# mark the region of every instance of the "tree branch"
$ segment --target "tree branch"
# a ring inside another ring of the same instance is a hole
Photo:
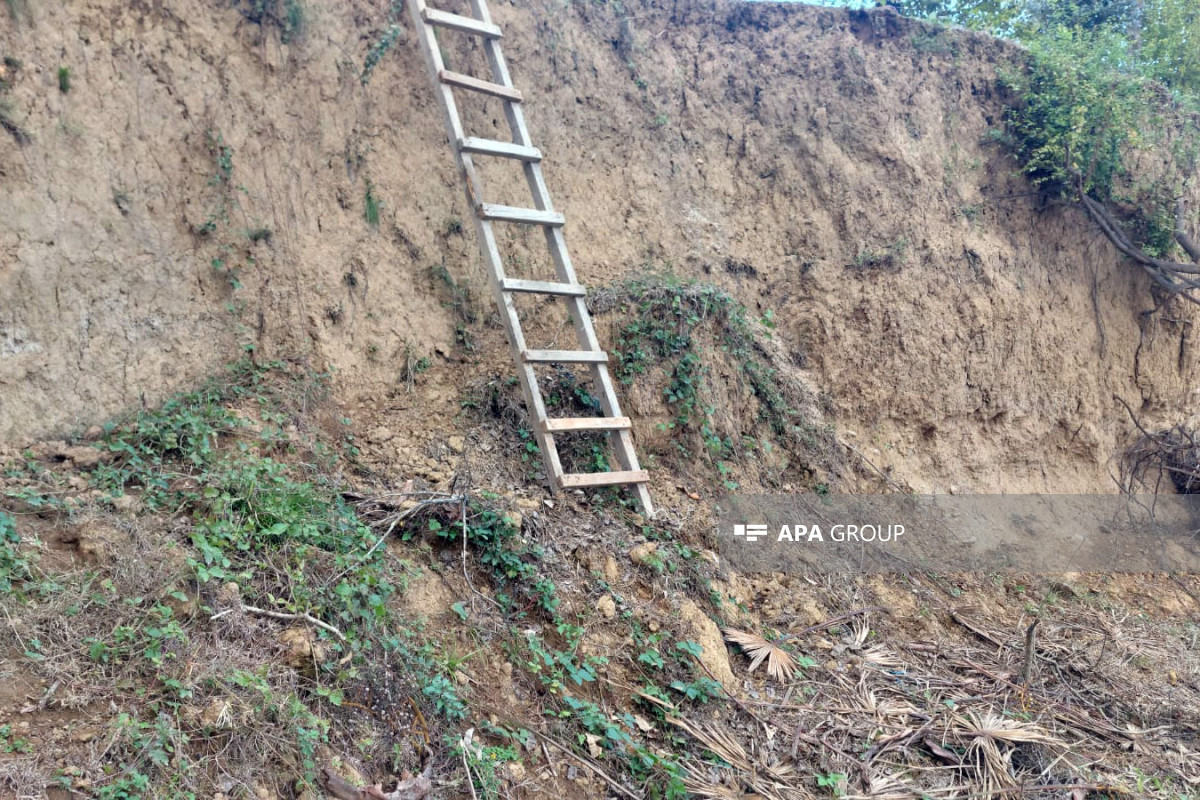
[[[1152,257],[1132,243],[1119,223],[1105,206],[1088,195],[1084,189],[1082,175],[1075,170],[1076,189],[1079,204],[1118,250],[1140,266],[1158,286],[1173,296],[1179,296],[1200,306],[1200,298],[1191,293],[1200,291],[1200,279],[1191,276],[1200,276],[1200,247],[1190,237],[1184,228],[1185,212],[1182,202],[1177,206],[1175,238],[1195,263],[1180,262]]]
[[[1187,233],[1186,222],[1186,209],[1184,201],[1180,200],[1176,207],[1176,227],[1175,236],[1176,240],[1187,253],[1192,260],[1200,264],[1200,245]]]

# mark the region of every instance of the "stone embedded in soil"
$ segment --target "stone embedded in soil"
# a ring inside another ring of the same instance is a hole
[[[699,660],[709,673],[729,691],[734,691],[738,683],[731,669],[727,650],[719,627],[691,599],[684,599],[678,607],[678,618],[682,629],[683,638],[696,642],[702,649]]]
[[[657,553],[657,544],[653,543],[643,543],[632,548],[629,553],[630,560],[635,564],[641,566],[647,565]]]
[[[612,596],[608,595],[604,595],[596,602],[596,609],[605,619],[613,619],[616,615],[616,605]]]

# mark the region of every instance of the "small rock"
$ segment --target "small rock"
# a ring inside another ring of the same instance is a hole
[[[279,635],[278,640],[285,649],[283,660],[290,666],[301,671],[310,672],[315,671],[316,666],[326,660],[329,655],[329,648],[324,642],[320,641],[312,631],[306,627],[297,626],[285,630]]]
[[[136,511],[140,507],[140,502],[138,498],[132,495],[126,494],[112,498],[111,502],[114,508],[118,511],[127,513]]]
[[[600,746],[601,738],[597,735],[589,733],[585,734],[587,747],[590,755],[594,758],[601,758],[604,752],[602,747]]]
[[[611,556],[606,556],[603,566],[603,573],[606,580],[611,584],[616,583],[620,577],[620,570],[616,559]]]
[[[241,602],[240,589],[239,585],[235,582],[230,581],[222,585],[217,593],[218,606],[224,608],[240,606]]]
[[[93,469],[106,459],[106,454],[98,449],[88,446],[73,446],[65,449],[64,454],[78,468],[82,470],[89,470]]]
[[[632,548],[629,553],[630,560],[635,564],[642,566],[650,562],[657,552],[657,543],[643,543]]]
[[[382,444],[392,440],[395,436],[394,432],[384,426],[380,426],[371,430],[366,437],[368,441],[377,444]]]
[[[231,707],[228,701],[214,697],[200,713],[199,718],[200,724],[207,728],[231,728],[232,720]]]
[[[508,764],[509,780],[515,783],[524,780],[526,774],[526,770],[524,766],[521,762],[512,762]]]
[[[447,444],[451,451],[458,455],[463,452],[465,445],[464,437],[455,435],[448,437]]]
[[[597,601],[596,606],[597,611],[606,619],[611,619],[615,617],[616,613],[616,605],[613,597],[609,595],[604,595]]]

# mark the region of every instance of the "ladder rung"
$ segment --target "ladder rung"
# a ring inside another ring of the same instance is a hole
[[[473,137],[468,137],[459,140],[458,145],[460,150],[465,152],[511,158],[532,162],[542,161],[542,154],[539,149],[510,143]]]
[[[565,223],[565,218],[561,213],[485,203],[481,203],[478,208],[479,216],[483,219],[543,225],[551,227],[562,227]]]
[[[637,483],[645,483],[649,481],[648,471],[644,470],[632,470],[630,471],[621,471],[590,473],[564,474],[560,476],[558,480],[560,487],[566,489]]]
[[[583,297],[587,295],[584,286],[561,283],[514,279],[504,279],[501,283],[501,287],[504,291],[542,294],[573,297]]]
[[[522,96],[518,90],[498,84],[482,80],[463,74],[441,69],[438,73],[438,80],[446,84],[463,88],[515,102],[522,102]]]
[[[608,357],[604,351],[579,351],[557,350],[527,350],[522,352],[522,357],[526,363],[608,363]]]
[[[630,418],[626,417],[603,417],[601,418],[565,418],[547,419],[543,421],[544,430],[548,433],[556,433],[576,431],[623,430],[629,430],[632,426]]]
[[[423,8],[422,17],[426,23],[433,25],[494,39],[502,38],[501,30],[498,26],[469,17],[427,8]]]

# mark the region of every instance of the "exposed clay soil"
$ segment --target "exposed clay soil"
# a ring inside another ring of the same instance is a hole
[[[1108,491],[1110,461],[1132,430],[1116,394],[1152,421],[1174,422],[1197,409],[1193,314],[1143,316],[1154,305],[1146,285],[1073,209],[1044,207],[986,135],[1002,121],[995,71],[1012,60],[1012,48],[981,36],[937,33],[892,15],[753,4],[529,5],[496,8],[516,82],[528,97],[528,114],[581,276],[593,289],[653,268],[724,285],[756,314],[773,314],[781,344],[829,401],[839,435],[902,483],[921,491]],[[20,61],[9,97],[31,143],[0,138],[0,180],[10,212],[0,222],[0,387],[0,436],[10,439],[76,431],[193,382],[254,343],[261,358],[300,353],[336,372],[338,396],[420,448],[430,421],[451,432],[462,386],[480,374],[508,374],[507,357],[486,289],[467,215],[423,66],[408,37],[385,56],[366,87],[358,80],[367,52],[389,25],[385,3],[309,3],[305,35],[288,44],[232,9],[196,1],[162,5],[91,1],[0,20],[0,50]],[[456,346],[457,313],[433,268],[441,267],[472,296],[469,355]],[[546,265],[539,238],[515,230],[506,243],[514,275]],[[390,403],[407,356],[433,359],[420,398]],[[664,414],[658,394],[632,390],[627,402],[645,439]],[[463,101],[469,129],[480,135],[499,134],[498,105]],[[477,73],[483,61],[464,37],[446,36],[443,45],[452,66]],[[487,174],[497,202],[523,201],[517,173]],[[383,202],[377,230],[364,222],[366,186]],[[547,340],[564,340],[570,331],[538,308]],[[73,87],[64,95],[54,81],[58,65],[71,66]],[[216,180],[220,145],[232,148],[227,181]]]
[[[30,139],[0,138],[0,464],[34,462],[79,509],[68,521],[9,496],[4,505],[44,571],[74,586],[95,572],[132,596],[190,588],[179,521],[100,498],[87,481],[96,426],[187,388],[247,353],[329,375],[332,396],[297,399],[290,430],[356,452],[345,464],[347,483],[366,493],[405,487],[493,493],[547,552],[546,569],[587,631],[582,647],[613,662],[592,699],[614,710],[634,708],[630,621],[700,644],[702,666],[739,699],[690,716],[732,732],[758,759],[794,759],[810,789],[815,775],[853,773],[857,792],[887,790],[855,772],[860,747],[903,745],[920,770],[975,774],[937,749],[969,745],[967,718],[990,704],[1071,744],[1071,761],[1055,762],[1056,745],[1022,744],[1017,767],[1067,782],[1090,776],[1134,787],[1145,772],[1184,786],[1200,775],[1195,579],[1158,576],[937,576],[837,579],[726,574],[712,563],[711,500],[723,488],[710,463],[677,455],[660,373],[621,388],[667,529],[696,556],[676,574],[657,565],[641,519],[600,496],[549,497],[519,432],[527,425],[423,62],[406,33],[363,85],[362,66],[393,20],[385,0],[309,0],[304,33],[288,43],[226,3],[84,0],[0,16],[0,48],[13,115]],[[1157,313],[1147,284],[1077,212],[1039,198],[987,134],[1003,121],[997,74],[1019,55],[1010,45],[964,32],[939,32],[893,15],[753,3],[574,3],[522,0],[493,8],[528,116],[582,281],[597,290],[655,272],[716,284],[770,324],[769,361],[823,436],[819,453],[775,453],[734,465],[742,489],[806,489],[823,480],[845,489],[997,493],[1114,491],[1115,462],[1136,432],[1117,396],[1152,424],[1171,425],[1200,413],[1200,362],[1190,308]],[[22,638],[54,624],[36,609],[8,622],[0,662],[0,720],[34,745],[35,759],[4,753],[2,792],[79,764],[66,780],[82,793],[112,777],[101,769],[111,727],[138,687],[54,681],[84,651],[62,644],[59,666],[26,659]],[[437,647],[460,654],[481,650],[460,672],[471,723],[544,723],[547,691],[500,651],[511,622],[489,609],[493,588],[451,548],[389,541],[389,554],[419,567],[396,608],[435,627]],[[289,626],[243,616],[218,625],[185,608],[198,662],[268,670],[285,687],[304,683],[304,664],[283,641]],[[608,797],[612,787],[565,757],[538,749],[502,777],[505,797]],[[718,624],[791,633],[810,664],[795,685],[780,688],[721,641]],[[762,435],[757,409],[714,332],[704,340],[715,423],[721,436]],[[391,730],[411,755],[421,726],[376,712],[362,729],[345,708],[322,760],[346,759],[364,736]],[[512,229],[502,239],[512,276],[547,276],[540,236]],[[522,304],[532,344],[566,346],[572,329],[551,304]],[[230,796],[294,797],[295,763],[254,779],[240,777]],[[499,137],[504,123],[495,101],[463,106],[474,134]],[[500,166],[484,175],[498,202],[527,203],[519,175]],[[440,749],[434,761],[441,797],[467,796],[456,758]],[[188,710],[196,731],[231,728],[216,692]],[[1023,635],[1033,617],[1045,619],[1030,690],[1022,685]],[[480,74],[482,53],[450,35],[441,42],[452,68]],[[597,312],[600,339],[608,346],[633,312],[619,305]],[[359,779],[396,778],[364,757]],[[367,194],[381,202],[377,227],[366,220]],[[58,89],[58,67],[71,67],[71,91]],[[672,735],[657,727],[645,735],[664,748]],[[399,680],[397,702],[421,693]],[[474,614],[468,625],[453,605],[468,601]],[[30,487],[6,475],[6,495]]]

